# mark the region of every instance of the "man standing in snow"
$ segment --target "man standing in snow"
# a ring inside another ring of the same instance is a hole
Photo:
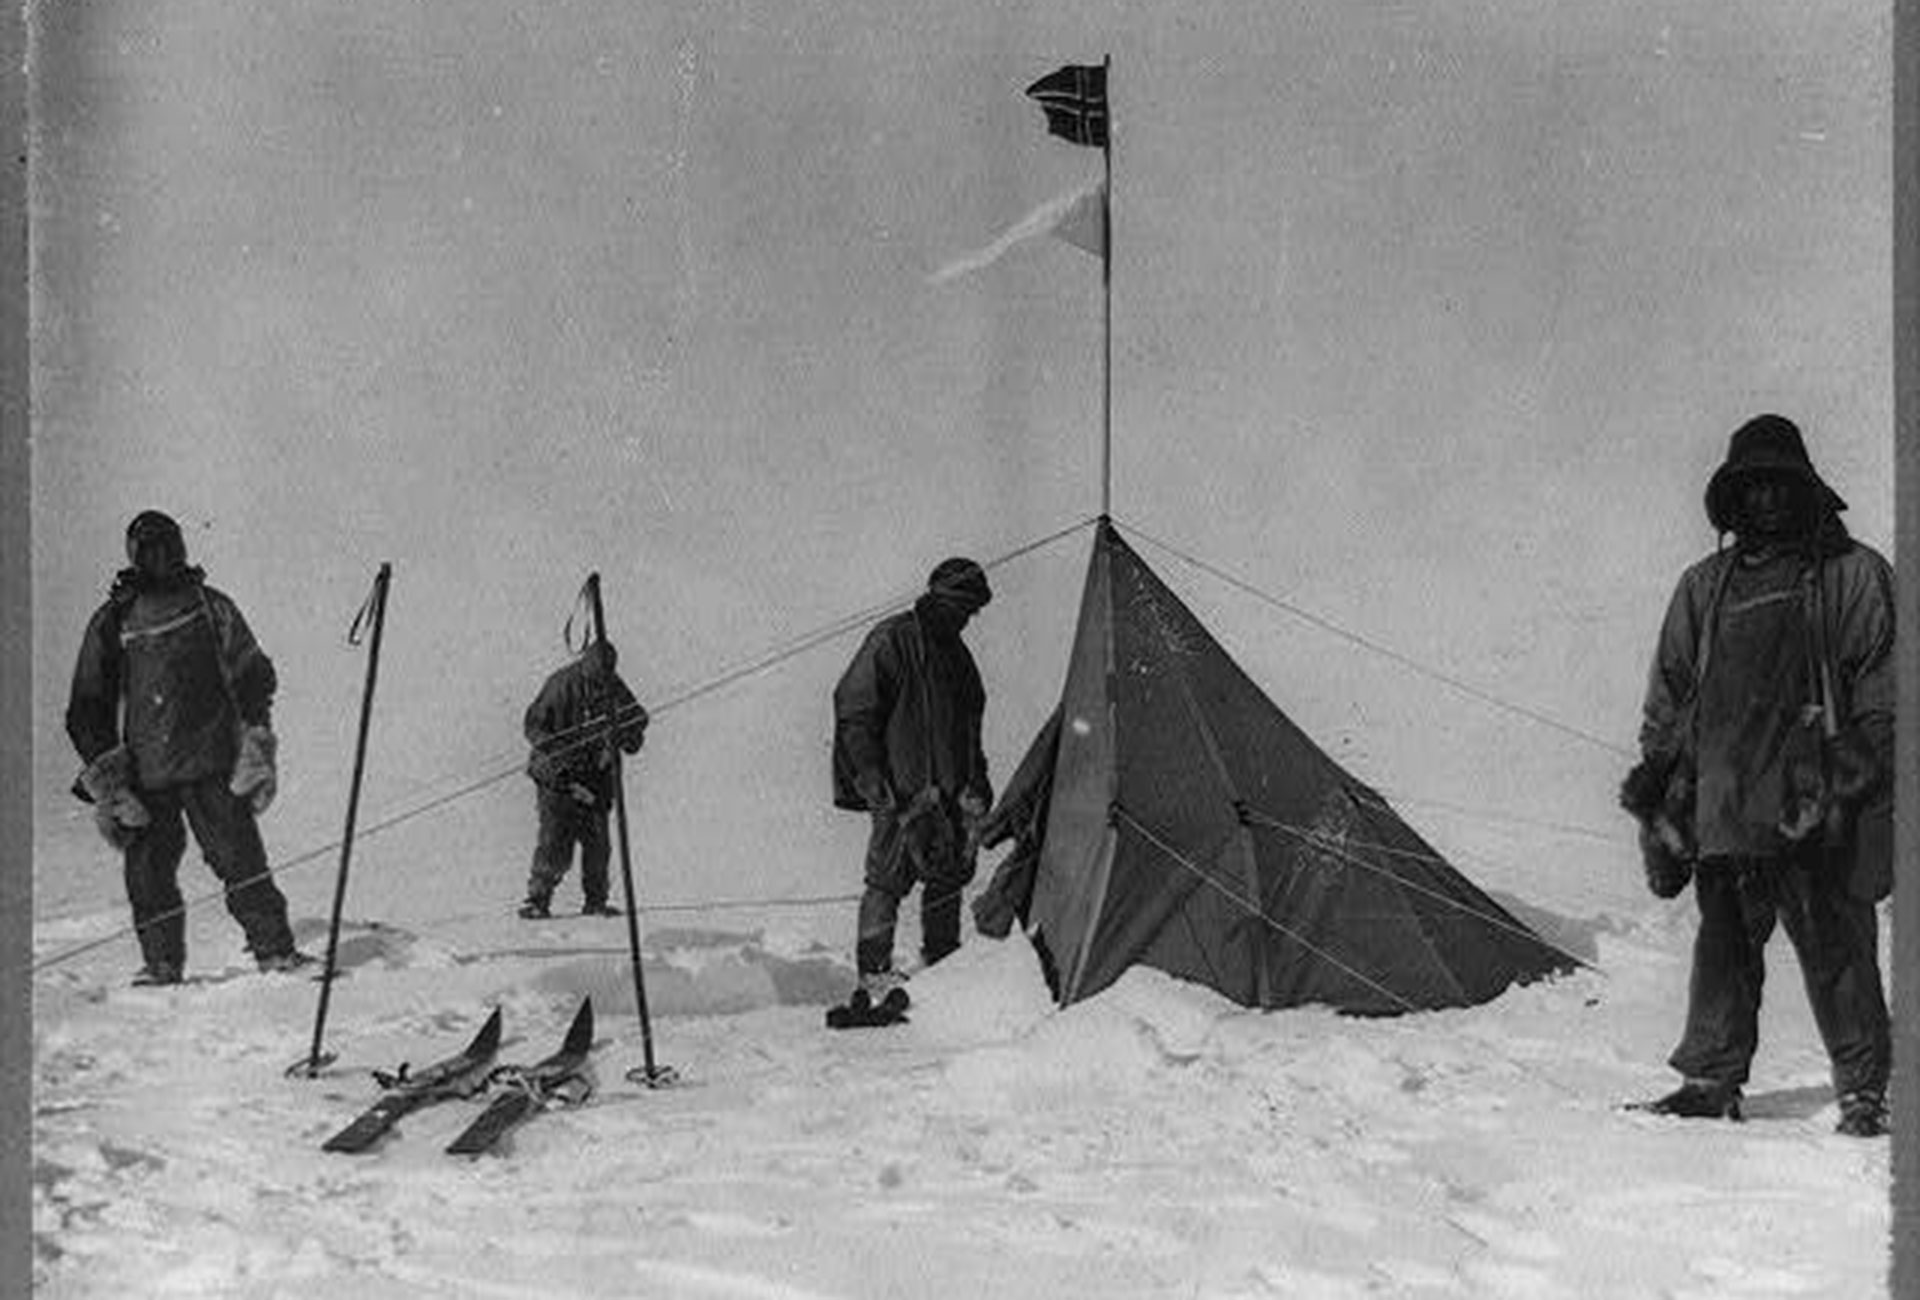
[[[288,971],[312,960],[295,949],[285,899],[271,877],[256,820],[276,794],[275,737],[269,721],[277,674],[230,597],[205,585],[202,569],[188,565],[182,532],[173,518],[148,510],[132,520],[125,537],[129,566],[118,571],[107,600],[89,620],[77,659],[65,718],[68,735],[85,765],[75,791],[94,806],[95,824],[124,857],[124,877],[144,964],[133,983],[164,986],[181,982],[185,959],[185,914],[177,878],[189,826],[207,862],[225,886],[225,900],[261,970]]]
[[[899,982],[892,968],[897,908],[916,882],[921,884],[922,957],[929,965],[952,953],[960,944],[961,892],[974,870],[972,832],[992,800],[981,736],[985,694],[978,670],[960,632],[992,596],[982,567],[968,558],[950,558],[939,563],[912,609],[885,618],[871,630],[834,689],[833,799],[836,807],[870,813],[871,826],[858,919],[856,962],[862,987],[876,1004]]]
[[[613,643],[601,639],[588,645],[578,658],[551,674],[524,715],[524,731],[531,748],[526,770],[535,784],[538,833],[525,900],[518,915],[531,920],[549,917],[553,893],[570,868],[575,846],[579,847],[585,916],[618,915],[609,902],[609,814],[614,798],[614,747],[629,755],[639,752],[650,716],[616,672],[617,656]]]
[[[1893,577],[1887,560],[1850,537],[1839,516],[1846,504],[1815,472],[1795,424],[1777,415],[1761,415],[1740,427],[1705,493],[1708,520],[1733,542],[1686,570],[1671,600],[1653,663],[1641,732],[1643,758],[1623,785],[1622,802],[1639,819],[1649,884],[1660,897],[1675,897],[1692,879],[1699,911],[1686,1028],[1669,1062],[1684,1077],[1680,1089],[1641,1108],[1673,1116],[1736,1118],[1757,1042],[1766,941],[1781,920],[1799,957],[1815,1018],[1830,1058],[1843,1135],[1876,1136],[1887,1132],[1886,1092],[1891,1055],[1888,1013],[1878,965],[1876,905],[1891,889],[1891,764],[1894,730]]]

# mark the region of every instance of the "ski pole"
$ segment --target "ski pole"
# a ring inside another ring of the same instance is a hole
[[[349,644],[355,644],[365,622],[371,618],[371,639],[361,705],[346,819],[330,919],[328,939],[311,1046],[307,1059],[290,1067],[288,1074],[302,1073],[310,1079],[335,1058],[322,1052],[324,1030],[336,966],[339,934],[366,754],[370,719],[377,678],[391,565],[383,560],[376,575],[373,588],[348,634]]]
[[[609,717],[608,749],[610,753],[618,852],[626,906],[625,915],[637,1010],[642,1033],[643,1067],[627,1072],[628,1079],[651,1088],[666,1086],[675,1081],[676,1075],[672,1068],[657,1065],[655,1061],[649,1012],[645,989],[638,926],[638,907],[633,880],[621,749],[611,729],[613,724]],[[589,574],[586,587],[591,609],[593,639],[598,644],[606,641],[606,626],[598,571]]]

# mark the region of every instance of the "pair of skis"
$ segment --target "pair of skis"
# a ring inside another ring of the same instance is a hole
[[[445,1148],[449,1154],[476,1156],[491,1150],[505,1135],[541,1111],[555,1105],[575,1106],[586,1101],[592,1090],[584,1069],[594,1036],[591,998],[584,999],[558,1051],[529,1065],[494,1065],[501,1037],[501,1011],[497,1008],[464,1050],[414,1073],[404,1064],[395,1073],[374,1072],[384,1092],[377,1102],[322,1145],[323,1151],[356,1153],[368,1150],[412,1111],[443,1101],[468,1098],[489,1090],[498,1090],[486,1109]]]

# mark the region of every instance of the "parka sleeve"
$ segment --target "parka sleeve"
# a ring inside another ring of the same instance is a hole
[[[837,683],[833,695],[836,737],[855,777],[867,774],[891,775],[886,753],[886,730],[897,698],[899,674],[892,645],[884,626],[871,631]]]
[[[628,755],[638,753],[644,743],[645,733],[650,721],[650,715],[623,680],[616,678],[612,692],[611,705],[613,711],[615,744]]]
[[[273,664],[260,646],[237,605],[223,593],[206,588],[208,602],[216,620],[217,651],[223,663],[223,670],[231,684],[236,706],[242,721],[250,725],[270,725],[272,704],[277,690],[277,675]]]
[[[1649,674],[1639,738],[1643,755],[1671,760],[1686,747],[1685,713],[1695,691],[1702,610],[1701,592],[1708,582],[1702,566],[1696,566],[1683,575],[1671,597],[1661,628]]]
[[[566,724],[561,717],[561,683],[556,675],[547,679],[523,715],[523,734],[529,745],[536,750],[543,750]]]
[[[1886,771],[1892,769],[1896,691],[1894,647],[1896,617],[1893,567],[1878,554],[1862,549],[1860,562],[1850,567],[1842,592],[1834,657],[1840,679],[1838,694],[1848,707],[1844,724],[1858,730]]]
[[[89,763],[119,743],[119,708],[121,688],[121,659],[116,616],[110,603],[97,610],[86,627],[76,660],[65,717],[66,732],[83,762]]]

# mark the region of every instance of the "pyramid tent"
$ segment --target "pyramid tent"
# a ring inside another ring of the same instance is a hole
[[[1573,960],[1541,939],[1453,869],[1374,792],[1335,763],[1255,685],[1104,518],[1095,538],[1058,718],[1035,745],[1055,744],[1052,764],[1027,762],[1051,776],[1027,922],[1059,1001],[1065,1005],[1099,992],[1136,963],[1210,986],[1246,1006],[1273,1008],[1317,1003],[1364,1015],[1480,1003],[1515,983],[1572,967]]]

